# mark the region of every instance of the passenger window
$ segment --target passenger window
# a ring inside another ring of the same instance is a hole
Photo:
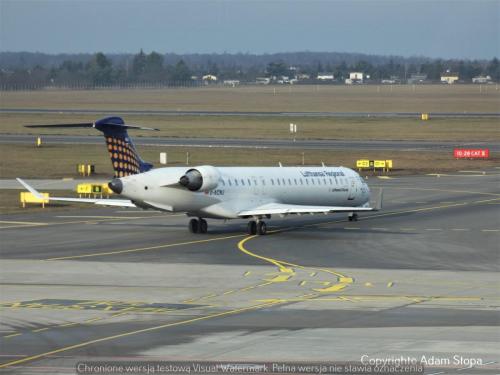
[[[303,181],[304,180],[300,179],[300,184],[303,185]]]
[[[241,182],[242,186],[245,186],[245,183],[243,179],[241,179]]]
[[[306,180],[306,185],[309,185],[309,181],[306,177],[305,182]]]
[[[289,186],[290,185],[292,185],[291,180],[292,179],[288,179]]]
[[[297,179],[294,179],[294,182],[296,186],[297,184]]]
[[[220,180],[220,181],[223,186],[225,186],[225,183],[223,179]]]
[[[233,181],[235,182],[235,186],[238,186],[238,180],[236,179]]]
[[[271,183],[274,187],[274,181],[275,180],[271,179]]]
[[[265,184],[265,180],[263,179],[262,178],[261,182],[263,186],[267,185]]]
[[[313,185],[315,185],[315,181],[313,177],[312,180],[311,180]]]
[[[249,179],[247,179],[248,183],[248,186],[251,186],[251,180]]]
[[[232,186],[231,180],[229,178],[228,181],[229,186]]]
[[[282,180],[283,185],[286,185],[285,180],[283,177]]]
[[[280,185],[281,185],[280,181],[281,180],[277,179],[277,184]]]

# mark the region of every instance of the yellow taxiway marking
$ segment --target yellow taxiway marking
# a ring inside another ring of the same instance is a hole
[[[49,327],[43,327],[45,328],[41,328],[33,330],[31,331],[33,332],[40,332],[44,331],[49,330]]]
[[[350,284],[354,282],[353,278],[352,277],[348,277],[342,276],[344,277],[339,277],[339,280],[337,280],[341,283]]]
[[[0,229],[19,228],[31,227],[40,226],[44,226],[48,224],[44,223],[34,222],[14,221],[0,221],[0,224],[5,224],[1,226],[0,225]]]
[[[16,221],[0,221],[0,224],[13,224],[30,225],[46,225],[46,223],[34,222]]]
[[[376,218],[388,216],[392,216],[404,213],[421,212],[430,211],[440,209],[455,207],[463,206],[488,202],[500,200],[500,198],[495,198],[491,199],[466,202],[451,204],[437,206],[433,206],[415,209],[395,211],[390,212],[381,214],[377,214],[365,217],[360,220],[370,220]],[[496,194],[490,194],[493,195],[498,195]]]
[[[77,325],[81,323],[75,322],[71,322],[69,323],[68,323],[57,325],[57,327],[67,327]]]
[[[251,271],[247,271],[242,275],[245,277],[249,276],[251,273]]]
[[[204,243],[229,239],[245,236],[244,234],[235,235],[220,237],[210,238],[206,239],[167,244],[147,247],[130,249],[113,251],[105,252],[84,254],[71,256],[49,258],[44,260],[47,261],[63,260],[84,258],[102,256],[122,254],[129,253],[142,252],[144,251],[155,250],[172,247],[188,245],[193,244]]]
[[[101,320],[104,318],[102,317],[95,317],[97,318],[93,318],[85,320],[84,323],[90,323],[96,321]]]
[[[11,334],[8,335],[2,337],[6,338],[9,338],[21,335],[21,333],[15,333]]]
[[[57,218],[77,218],[96,219],[121,219],[125,217],[117,216],[112,216],[92,215],[66,215],[64,216],[54,216]],[[144,217],[142,216],[136,216],[132,217],[126,217],[124,218],[128,220],[133,219],[140,219]]]
[[[266,280],[273,283],[285,282],[289,280],[292,275],[284,274],[285,275],[280,275],[274,276],[273,278]]]
[[[391,288],[394,284],[394,282],[389,282],[387,285],[388,288]]]
[[[453,228],[450,230],[455,231],[469,231],[469,229],[463,228]]]
[[[280,272],[286,273],[289,274],[294,274],[294,273],[293,269],[289,268],[288,268],[281,262],[274,259],[255,254],[251,252],[244,247],[244,244],[248,241],[258,236],[254,235],[253,236],[249,236],[240,241],[237,245],[239,250],[248,255],[252,257],[260,259],[273,264],[279,268]]]
[[[394,187],[392,186],[388,188],[391,189],[407,190],[428,191],[437,191],[441,192],[460,193],[472,194],[483,195],[496,196],[500,196],[500,194],[496,193],[490,193],[473,191],[455,190],[444,189],[428,188],[422,188],[402,187]]]
[[[499,232],[500,230],[500,229],[483,229],[480,231],[485,232]]]
[[[53,226],[60,225],[79,224],[83,224],[101,222],[108,222],[120,220],[135,220],[144,219],[157,218],[161,215],[150,215],[152,216],[130,217],[122,217],[113,219],[109,218],[105,219],[84,220],[72,221],[52,222],[40,223],[34,223],[12,226],[8,226],[0,227],[0,229],[4,229],[37,226]],[[28,223],[26,222],[18,222],[21,223]],[[168,215],[164,217],[169,217]]]
[[[335,276],[339,281],[343,279],[343,284],[350,284],[354,282],[352,278],[330,269],[312,266],[303,266],[296,264],[284,261],[262,256],[254,253],[245,248],[246,242],[257,237],[259,237],[255,235],[249,236],[240,241],[237,246],[239,250],[248,255],[265,261],[274,265],[277,266],[280,271],[286,274],[287,278],[280,278],[279,281],[286,281],[296,274],[293,268],[298,268],[304,270],[311,270],[315,272],[324,272]],[[292,228],[285,228],[283,229],[278,229],[271,232],[276,233],[283,232]],[[288,269],[286,266],[293,267]],[[335,292],[332,288],[331,292]],[[313,226],[313,224],[307,226]]]
[[[232,315],[273,306],[279,303],[275,302],[270,302],[268,303],[258,304],[247,307],[201,316],[195,318],[173,322],[146,328],[122,333],[97,339],[81,342],[80,343],[63,347],[50,351],[26,357],[12,361],[0,364],[0,368],[5,368],[35,360],[70,350],[77,349],[97,343],[109,341],[116,339],[149,332],[156,331],[167,328],[184,325],[201,321]]]
[[[329,287],[318,289],[313,289],[314,291],[324,293],[328,293],[335,292],[339,291],[343,289],[348,285],[344,284],[336,284]]]
[[[278,302],[282,303],[299,302],[341,302],[345,301],[352,302],[373,302],[386,300],[388,301],[409,300],[417,302],[447,301],[480,301],[484,299],[481,297],[476,297],[466,296],[462,297],[442,296],[423,296],[401,295],[353,295],[344,294],[336,296],[329,297],[318,295],[320,296],[313,296],[319,298],[311,298],[311,296],[306,297],[304,296],[288,298],[264,299],[256,300],[259,302]]]
[[[428,231],[442,231],[442,229],[436,228],[429,228],[424,230]]]
[[[243,252],[248,255],[265,261],[273,264],[277,266],[280,270],[280,272],[290,273],[294,273],[293,268],[288,268],[284,266],[288,266],[302,269],[306,270],[310,270],[328,273],[334,275],[338,278],[347,278],[347,276],[335,271],[329,269],[313,266],[303,266],[296,264],[280,260],[273,259],[268,257],[264,257],[254,253],[245,248],[245,243],[250,240],[259,236],[254,235],[245,238],[238,243],[238,248]],[[278,233],[293,229],[289,227],[272,231],[274,233]],[[302,227],[310,226],[314,226],[318,224],[310,224]],[[348,278],[351,280],[353,278]]]

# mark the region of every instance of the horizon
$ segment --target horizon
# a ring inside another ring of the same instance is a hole
[[[183,53],[171,52],[164,52],[157,50],[151,50],[139,49],[138,51],[132,52],[109,52],[105,51],[83,52],[55,52],[51,53],[39,51],[4,51],[0,50],[0,54],[6,53],[19,54],[25,53],[30,54],[40,54],[49,56],[72,55],[87,55],[92,56],[98,53],[102,53],[107,56],[132,55],[132,56],[137,54],[142,50],[146,55],[154,52],[162,55],[175,55],[180,56],[201,55],[222,56],[226,55],[233,56],[239,55],[260,56],[268,56],[284,54],[299,54],[303,53],[318,54],[341,54],[350,55],[371,56],[387,58],[393,58],[409,60],[413,59],[453,61],[489,61],[500,58],[497,56],[493,56],[490,58],[456,58],[434,57],[419,55],[414,55],[408,56],[389,54],[383,54],[356,52],[336,51],[306,51],[306,50],[270,52],[263,53],[241,52],[187,52]]]
[[[500,26],[499,22],[500,2],[494,0],[472,1],[405,1],[387,0],[374,2],[368,1],[292,1],[288,2],[276,1],[257,2],[245,1],[165,1],[126,1],[118,3],[111,1],[77,0],[70,2],[61,2],[50,0],[1,0],[0,5],[0,52],[27,52],[51,54],[73,54],[86,53],[129,54],[137,53],[142,46],[144,51],[158,51],[167,50],[174,54],[242,54],[259,55],[297,52],[273,52],[284,51],[342,53],[387,56],[449,59],[488,60],[499,55]]]

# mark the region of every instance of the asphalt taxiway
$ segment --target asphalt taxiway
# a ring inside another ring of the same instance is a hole
[[[351,112],[313,111],[300,112],[252,111],[200,111],[178,110],[150,110],[98,109],[69,109],[25,108],[0,108],[0,113],[47,114],[47,113],[58,114],[88,114],[105,115],[111,113],[118,113],[134,115],[177,116],[240,116],[245,117],[249,116],[260,117],[316,117],[339,118],[421,118],[422,112]],[[496,118],[500,117],[500,112],[432,112],[428,114],[434,118]]]
[[[492,152],[500,152],[500,142],[468,142],[432,141],[414,140],[415,141],[394,140],[338,140],[332,139],[328,140],[304,139],[265,139],[251,138],[247,139],[193,138],[171,137],[134,137],[134,143],[138,145],[147,146],[192,147],[240,148],[263,149],[269,148],[286,149],[346,150],[376,150],[413,151],[449,151],[456,147],[481,148],[487,148]],[[42,135],[44,144],[103,144],[103,136],[71,135]],[[0,144],[33,144],[35,135],[26,134],[0,134]]]
[[[453,175],[368,179],[373,190],[384,187],[384,210],[362,216],[358,222],[347,222],[345,215],[274,218],[268,221],[271,232],[268,236],[246,236],[244,221],[210,222],[208,235],[192,235],[187,232],[187,217],[146,211],[90,208],[86,209],[0,216],[1,252],[1,346],[0,369],[10,373],[74,373],[76,362],[94,360],[137,360],[320,361],[359,361],[361,357],[380,358],[399,356],[449,358],[453,363],[429,365],[426,374],[499,373],[499,305],[500,177],[498,169],[484,174],[458,173]],[[471,369],[466,359],[481,359]],[[454,355],[465,360],[455,364]]]

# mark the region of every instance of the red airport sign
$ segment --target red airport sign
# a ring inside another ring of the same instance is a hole
[[[454,157],[458,159],[459,158],[489,158],[489,149],[454,149]]]

